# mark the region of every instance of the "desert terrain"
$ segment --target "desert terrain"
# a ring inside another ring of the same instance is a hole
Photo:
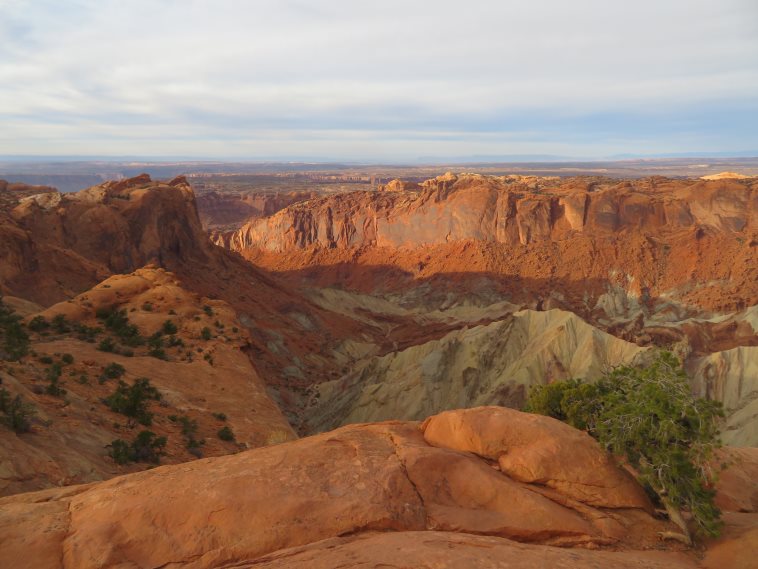
[[[3,321],[0,372],[4,420],[0,437],[0,567],[616,567],[750,568],[758,531],[758,177],[698,171],[697,176],[636,174],[478,171],[324,173],[246,174],[192,173],[160,181],[142,173],[63,194],[52,187],[0,182],[0,289]],[[688,546],[659,537],[676,529],[639,483],[586,433],[548,417],[521,412],[531,388],[573,378],[594,381],[618,365],[645,366],[660,348],[675,353],[687,370],[692,394],[723,403],[721,474],[714,490],[725,524],[721,537]]]

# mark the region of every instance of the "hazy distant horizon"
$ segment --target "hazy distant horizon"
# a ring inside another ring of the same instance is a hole
[[[387,162],[365,158],[348,159],[336,157],[282,156],[265,156],[261,157],[239,156],[203,156],[91,155],[0,155],[0,164],[16,163],[45,164],[57,162],[74,163],[78,162],[87,163],[97,162],[114,163],[134,162],[139,163],[171,163],[248,164],[303,164],[326,165],[386,165],[433,166],[445,164],[473,165],[471,164],[546,163],[595,162],[599,163],[624,161],[653,160],[724,159],[758,159],[758,150],[750,152],[692,152],[661,154],[625,154],[609,156],[561,156],[539,155],[495,155],[487,156],[411,157]]]

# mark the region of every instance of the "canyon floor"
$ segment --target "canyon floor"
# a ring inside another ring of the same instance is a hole
[[[143,175],[61,195],[52,188],[0,183],[0,292],[5,312],[22,323],[27,337],[23,354],[0,346],[0,389],[27,405],[29,427],[20,432],[0,426],[0,545],[1,567],[750,567],[758,528],[758,178],[723,175],[708,179],[505,176],[449,173],[425,180],[393,180],[370,191],[195,192],[186,177],[158,183]],[[615,464],[588,435],[551,419],[518,413],[531,387],[574,377],[593,381],[619,364],[645,364],[659,348],[676,353],[690,376],[693,394],[723,402],[726,414],[722,435],[728,468],[718,483],[718,501],[726,521],[724,536],[689,549],[658,539],[670,526],[628,472]]]

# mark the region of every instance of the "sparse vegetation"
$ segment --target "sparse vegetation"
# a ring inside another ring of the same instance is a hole
[[[163,324],[161,330],[163,334],[168,335],[172,335],[177,333],[178,329],[172,320],[168,319]]]
[[[62,373],[62,365],[56,362],[47,369],[46,378],[49,382],[48,386],[44,389],[46,393],[52,396],[58,397],[62,397],[68,392],[62,388],[63,383],[59,380]]]
[[[213,417],[221,421],[226,421],[227,419],[227,417],[225,413],[221,412],[215,412],[211,414],[213,415]]]
[[[94,343],[96,336],[102,333],[102,328],[96,327],[90,327],[86,325],[80,323],[76,323],[73,325],[73,329],[76,333],[79,340],[88,342],[89,343]]]
[[[63,314],[59,314],[54,316],[51,322],[52,329],[59,334],[64,334],[70,332],[71,328],[68,322]]]
[[[113,362],[104,367],[104,368],[98,379],[99,384],[105,383],[109,379],[119,379],[124,375],[126,371],[124,367],[120,363]]]
[[[145,341],[136,326],[130,323],[125,309],[119,310],[114,308],[109,310],[105,309],[101,309],[97,311],[97,318],[104,322],[107,329],[114,333],[122,344],[131,347],[143,345]]]
[[[143,425],[148,426],[152,423],[153,414],[148,411],[148,403],[152,400],[158,401],[161,397],[160,393],[155,387],[151,385],[149,379],[145,378],[141,378],[136,380],[134,384],[130,386],[122,380],[119,380],[118,385],[114,393],[107,397],[104,402],[112,411],[123,414],[136,420]]]
[[[122,465],[132,462],[146,462],[156,464],[160,463],[160,458],[163,454],[167,441],[166,437],[159,437],[151,431],[142,429],[131,443],[118,438],[107,445],[108,451],[108,455],[118,464]]]
[[[24,401],[20,395],[12,397],[9,391],[4,388],[0,388],[0,423],[17,433],[25,433],[31,431],[31,420],[36,413],[34,407],[30,404]]]
[[[222,440],[228,442],[232,442],[235,440],[235,436],[231,428],[227,424],[217,432],[217,436]]]
[[[211,340],[212,336],[211,328],[207,327],[203,327],[201,331],[201,338],[206,341],[207,341]]]
[[[214,315],[214,311],[213,310],[210,306],[206,305],[205,304],[202,308],[206,315],[208,316],[212,316]]]
[[[196,420],[192,419],[185,415],[181,415],[177,419],[181,426],[181,432],[185,439],[186,448],[195,455],[201,454],[199,450],[201,446],[205,444],[205,441],[201,439],[199,441],[196,437],[198,429],[198,424]]]
[[[689,511],[697,536],[717,536],[720,530],[720,512],[714,503],[715,492],[713,485],[715,476],[710,467],[714,449],[718,446],[719,426],[723,411],[720,403],[692,396],[688,379],[678,360],[671,353],[663,352],[647,367],[622,366],[606,374],[594,384],[573,380],[533,388],[525,410],[551,416],[587,431],[612,453],[623,457],[638,474],[638,480],[655,495],[668,513],[671,520],[681,528],[682,534],[664,535],[691,544],[691,532],[681,512]]]
[[[30,341],[28,336],[21,322],[21,317],[15,313],[12,309],[5,305],[0,296],[0,360],[5,359],[5,360],[16,361],[28,354]]]
[[[50,328],[50,323],[42,316],[38,315],[31,320],[28,325],[29,330],[39,333],[44,331]]]

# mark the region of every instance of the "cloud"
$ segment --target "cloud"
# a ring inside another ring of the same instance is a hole
[[[441,145],[453,153],[544,151],[569,147],[574,155],[649,150],[651,145],[665,151],[758,149],[758,6],[751,0],[645,0],[627,3],[585,0],[480,1],[412,1],[140,0],[2,0],[0,16],[0,153],[185,153],[256,156],[276,148],[282,155],[333,152],[335,157],[416,156]]]

